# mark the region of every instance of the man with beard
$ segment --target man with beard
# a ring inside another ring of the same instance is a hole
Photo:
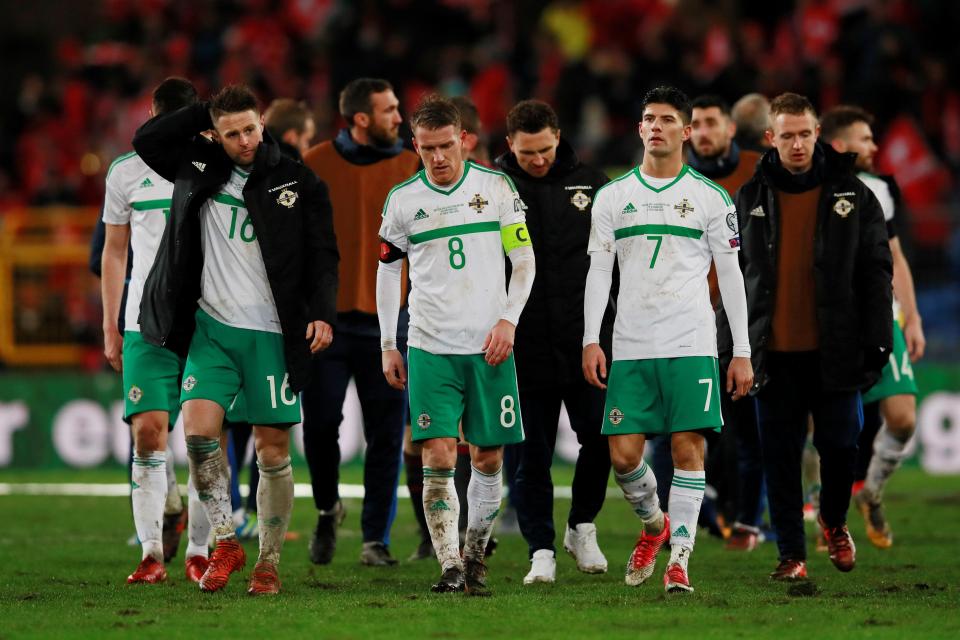
[[[894,267],[893,280],[895,298],[894,349],[878,383],[863,394],[864,414],[864,428],[860,436],[855,490],[861,486],[852,500],[865,519],[868,538],[879,548],[889,548],[893,542],[893,536],[883,510],[882,493],[889,478],[899,466],[904,456],[904,450],[915,429],[917,388],[911,364],[922,357],[925,347],[921,318],[918,312],[912,275],[897,234],[897,225],[902,207],[899,190],[892,176],[879,176],[874,173],[873,158],[877,150],[871,127],[874,118],[860,107],[843,105],[829,110],[821,119],[822,139],[839,152],[853,152],[857,154],[855,166],[859,179],[868,186],[880,202],[886,222]]]
[[[373,566],[388,566],[396,564],[388,549],[390,525],[395,514],[395,499],[406,408],[405,392],[390,387],[384,379],[381,367],[380,336],[376,305],[377,244],[369,240],[376,237],[388,189],[415,173],[420,163],[417,155],[403,148],[398,133],[402,120],[397,99],[390,83],[381,79],[361,78],[351,81],[340,94],[339,108],[348,125],[334,139],[320,143],[304,153],[304,163],[329,185],[339,246],[344,262],[337,302],[336,345],[314,361],[314,379],[303,395],[305,453],[310,470],[315,505],[320,514],[309,548],[312,563],[327,564],[332,560],[336,542],[336,528],[345,515],[338,491],[340,454],[337,430],[343,418],[341,411],[350,377],[354,378],[363,413],[363,428],[367,445],[364,472],[365,494],[361,519],[363,537],[362,564]],[[405,323],[402,319],[400,338],[405,338]]]

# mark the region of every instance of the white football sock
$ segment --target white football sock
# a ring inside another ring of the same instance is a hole
[[[259,523],[259,561],[268,562],[277,566],[292,511],[294,494],[294,484],[290,457],[288,455],[280,464],[272,467],[265,466],[258,460],[257,464],[260,472],[260,479],[257,491],[257,508]]]
[[[168,449],[166,453],[166,474],[167,486],[164,510],[164,515],[170,515],[182,513],[183,508],[183,504],[179,489],[175,470],[173,453]]]
[[[477,560],[482,561],[495,519],[499,512],[502,498],[502,467],[492,474],[486,474],[473,467],[467,490],[468,514],[468,521],[463,553],[464,559]]]
[[[884,422],[874,441],[873,446],[874,451],[867,471],[864,486],[870,493],[875,500],[880,500],[885,486],[890,477],[900,466],[905,456],[904,452],[908,441],[902,441],[893,436]]]
[[[189,537],[187,550],[185,556],[187,558],[194,556],[208,557],[209,550],[208,546],[211,527],[202,503],[199,498],[192,475],[188,478],[188,517]]]
[[[626,499],[636,514],[644,521],[647,532],[653,534],[659,533],[662,529],[663,523],[663,516],[657,494],[657,482],[654,474],[645,461],[641,460],[640,465],[632,471],[625,474],[614,473],[616,481],[621,488]]]
[[[453,567],[463,569],[459,548],[459,534],[458,530],[459,504],[455,488],[453,469],[435,469],[423,467],[424,477],[423,501],[425,516],[436,556],[443,570]]]
[[[218,439],[199,436],[187,436],[188,457],[191,476],[194,480],[199,497],[214,533],[216,541],[235,537],[235,528],[233,524],[229,480],[229,469]]]
[[[131,474],[132,488],[132,506],[136,530],[142,545],[142,558],[152,557],[163,563],[162,529],[163,509],[166,493],[166,451],[157,451],[143,454],[134,454]]]
[[[670,516],[670,524],[671,532],[670,541],[671,547],[685,547],[691,551],[694,545],[699,514],[705,488],[705,471],[687,471],[675,468],[669,499],[668,511]]]

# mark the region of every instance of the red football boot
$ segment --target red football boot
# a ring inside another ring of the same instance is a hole
[[[770,578],[781,581],[791,581],[805,579],[807,578],[806,564],[804,560],[786,559],[780,561],[775,570],[770,574]]]
[[[163,563],[152,557],[149,556],[141,561],[134,573],[128,576],[127,583],[132,584],[138,583],[153,584],[165,581],[167,578],[167,573]]]
[[[199,583],[209,565],[209,561],[206,557],[195,555],[187,558],[185,566],[185,573],[187,578],[192,582]]]
[[[280,581],[276,565],[265,561],[258,561],[254,568],[253,574],[249,583],[248,592],[249,595],[274,595],[279,593],[280,589]]]
[[[627,565],[625,577],[625,583],[630,586],[637,586],[641,584],[651,576],[655,567],[656,556],[663,545],[670,537],[670,527],[668,514],[664,514],[664,522],[662,531],[656,535],[651,535],[644,531],[637,540],[634,550]]]
[[[827,527],[821,516],[819,522],[826,540],[830,559],[838,570],[845,572],[852,571],[855,565],[856,555],[855,545],[846,525],[834,527]]]
[[[199,581],[201,591],[212,592],[223,589],[228,582],[230,574],[243,568],[247,562],[243,547],[233,538],[218,541],[210,558],[208,568]]]

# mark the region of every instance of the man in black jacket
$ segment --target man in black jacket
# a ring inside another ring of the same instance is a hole
[[[780,563],[770,577],[786,581],[806,577],[800,462],[810,413],[814,421],[814,443],[821,457],[822,490],[820,518],[833,564],[842,572],[854,569],[855,547],[845,524],[857,455],[857,438],[862,425],[861,389],[876,381],[892,347],[892,261],[882,212],[876,197],[854,174],[855,154],[841,154],[817,143],[819,131],[815,109],[805,97],[786,92],[771,103],[772,130],[767,134],[774,147],[764,155],[753,178],[738,191],[736,201],[742,238],[741,263],[747,292],[758,418],[772,521],[777,533]]]
[[[246,86],[229,86],[217,94],[210,103],[200,103],[148,121],[137,132],[133,144],[140,157],[161,176],[175,183],[170,219],[144,290],[140,319],[142,335],[147,341],[187,355],[181,392],[190,470],[216,537],[216,546],[199,587],[214,592],[225,587],[231,573],[245,566],[245,553],[237,542],[231,517],[228,475],[218,441],[224,414],[242,390],[249,420],[254,426],[255,447],[261,476],[258,492],[261,552],[248,589],[251,594],[278,593],[281,584],[276,569],[293,502],[288,427],[300,420],[298,393],[309,380],[311,354],[326,348],[332,340],[338,257],[326,187],[307,167],[282,156],[274,139],[264,132],[256,98]],[[213,142],[199,135],[210,130]]]
[[[516,331],[515,350],[522,416],[525,420],[526,440],[521,445],[513,499],[520,528],[529,546],[532,567],[523,583],[554,582],[556,569],[553,516],[553,487],[550,475],[561,407],[564,403],[581,447],[573,481],[573,498],[563,545],[574,557],[581,572],[604,573],[608,564],[597,543],[594,521],[603,504],[610,467],[606,438],[600,434],[606,394],[586,383],[579,367],[583,329],[583,294],[590,259],[586,251],[590,230],[591,203],[598,188],[610,181],[604,173],[581,163],[569,144],[561,139],[557,116],[549,104],[528,99],[516,105],[507,116],[509,152],[496,159],[497,166],[513,178],[527,208],[527,223],[537,262],[538,275]],[[611,302],[603,324],[604,345],[609,357],[613,315]]]

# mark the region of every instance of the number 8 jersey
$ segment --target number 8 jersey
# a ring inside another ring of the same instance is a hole
[[[616,254],[620,279],[613,343],[613,360],[631,360],[696,356],[717,356],[715,315],[710,300],[707,276],[714,253],[739,251],[740,240],[736,211],[729,194],[721,187],[684,165],[677,177],[660,180],[643,175],[638,168],[605,185],[597,192],[592,212],[592,224],[588,253],[603,251]]]
[[[530,246],[525,223],[524,206],[511,179],[501,172],[491,170],[467,161],[461,179],[450,188],[440,187],[430,182],[424,169],[392,189],[385,202],[379,237],[408,255],[411,290],[409,298],[410,323],[408,345],[435,354],[479,354],[486,336],[502,316],[507,301],[504,256],[517,246]]]

